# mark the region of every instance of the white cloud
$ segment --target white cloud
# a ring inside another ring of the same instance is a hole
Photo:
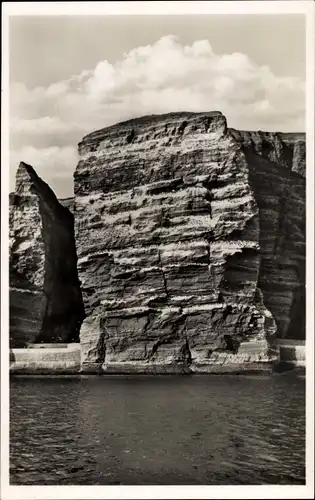
[[[174,36],[165,36],[152,45],[136,48],[125,54],[122,60],[112,64],[107,61],[100,61],[93,71],[85,70],[65,81],[57,82],[46,88],[42,87],[28,89],[22,84],[13,84],[10,95],[12,160],[14,164],[18,154],[30,154],[31,148],[34,168],[41,167],[45,160],[45,179],[50,183],[53,175],[73,176],[73,155],[68,152],[74,151],[78,142],[85,134],[128,118],[149,114],[183,110],[192,111],[220,110],[226,115],[230,128],[294,131],[304,130],[304,82],[297,78],[275,76],[267,66],[258,66],[244,54],[237,53],[218,55],[214,53],[208,40],[195,41],[191,46],[182,46]],[[53,172],[61,156],[63,168]],[[59,159],[53,159],[54,151]],[[18,161],[27,159],[20,156]],[[34,150],[39,152],[37,157]]]

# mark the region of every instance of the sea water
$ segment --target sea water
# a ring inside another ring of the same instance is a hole
[[[16,485],[108,485],[112,484],[133,485],[152,485],[305,484],[305,378],[292,372],[272,375],[247,376],[142,376],[14,377],[10,383],[10,483]]]

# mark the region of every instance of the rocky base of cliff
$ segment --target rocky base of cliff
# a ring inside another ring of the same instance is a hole
[[[111,374],[124,375],[133,374],[142,375],[157,374],[162,375],[185,374],[238,374],[267,372],[272,374],[279,361],[279,352],[276,348],[271,352],[267,344],[263,341],[243,343],[237,354],[218,353],[210,358],[207,363],[200,364],[196,363],[175,362],[171,360],[164,359],[157,362],[150,360],[140,362],[136,361],[115,362],[99,364],[95,363],[81,363],[81,345],[76,343],[45,347],[35,344],[30,348],[19,348],[10,350],[10,375],[64,375],[97,374],[106,376]]]
[[[105,373],[128,374],[136,373],[141,374],[187,374],[191,373],[202,374],[225,374],[229,373],[238,374],[251,372],[271,372],[279,360],[279,354],[276,348],[271,351],[269,345],[264,341],[244,342],[240,347],[238,353],[216,352],[211,354],[207,360],[193,360],[189,363],[174,361],[174,359],[169,359],[169,351],[164,357],[162,352],[161,352],[159,361],[127,361],[123,362],[105,361],[99,371]],[[83,364],[81,370],[85,371],[87,367]],[[92,372],[91,367],[88,371]]]
[[[249,371],[269,371],[279,361],[279,351],[274,335],[276,328],[271,315],[253,306],[251,314],[247,317],[244,313],[244,308],[209,307],[200,307],[193,311],[167,310],[144,310],[114,311],[87,317],[83,322],[80,335],[81,355],[81,370],[86,373],[149,374],[198,373],[237,373]],[[261,335],[246,336],[246,316],[248,321],[260,323]]]

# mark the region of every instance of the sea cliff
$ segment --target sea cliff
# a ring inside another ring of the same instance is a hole
[[[64,308],[77,313],[68,316],[62,311],[58,319],[73,317],[62,336],[44,328],[42,318],[47,316],[47,306],[39,306],[38,325],[30,337],[32,342],[77,341],[80,327],[81,371],[111,373],[220,373],[269,369],[279,356],[278,338],[305,339],[305,138],[303,134],[281,134],[237,131],[228,128],[225,117],[219,112],[206,113],[174,113],[135,119],[89,134],[79,144],[80,160],[74,175],[74,199],[56,201],[59,207],[71,215],[64,244],[71,249],[71,268],[75,279],[66,273],[62,282],[76,297],[73,303],[64,296]],[[50,251],[42,252],[45,229],[38,230],[42,211],[32,204],[34,217],[27,212],[23,219],[16,207],[10,223],[12,246],[17,245],[17,227],[27,226],[33,233],[25,239],[30,242],[32,263],[37,252],[45,260]],[[23,319],[31,317],[31,306],[27,303],[22,314],[12,313],[11,339],[22,339]],[[46,301],[43,271],[36,283],[39,299]],[[25,261],[24,246],[11,254],[12,263]],[[53,217],[55,227],[59,226],[64,217]],[[19,289],[30,290],[29,285],[21,282]],[[65,245],[62,251],[53,249],[60,256],[66,252]],[[33,235],[37,227],[38,237]]]
[[[10,235],[9,242],[10,261],[9,268],[10,292],[10,347],[22,348],[30,342],[78,342],[80,326],[84,316],[84,309],[77,271],[77,260],[74,236],[74,221],[73,214],[59,202],[50,187],[40,179],[31,166],[21,161],[17,172],[15,192],[10,195],[9,216]]]

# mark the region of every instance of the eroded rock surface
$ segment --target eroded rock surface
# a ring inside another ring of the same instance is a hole
[[[303,224],[305,195],[304,179],[296,173],[303,171],[303,138],[281,138],[273,146],[274,138],[268,137],[268,149],[255,134],[229,130],[222,113],[183,113],[146,117],[122,123],[86,136],[79,145],[80,160],[75,173],[75,198],[74,207],[78,268],[87,318],[82,323],[80,336],[83,370],[118,372],[233,371],[262,368],[275,358],[274,340],[277,328],[282,336],[288,334],[294,323],[300,323],[304,312],[301,308],[304,283],[303,266],[305,256]]]
[[[272,313],[277,323],[278,330],[277,336],[281,338],[305,339],[305,223],[306,219],[305,206],[305,183],[306,161],[305,134],[253,132],[248,132],[231,130],[232,134],[244,147],[244,151],[249,168],[250,180],[259,209],[260,235],[259,243],[261,260],[258,284],[263,293],[265,305]]]
[[[237,141],[244,146],[246,151],[250,150],[256,154],[263,157],[273,163],[286,168],[290,171],[305,177],[306,167],[306,153],[305,134],[301,133],[286,133],[264,132],[259,131],[255,132],[245,131],[238,131],[230,128],[230,132]]]
[[[74,238],[74,225],[73,216],[69,210],[61,205],[48,185],[39,178],[31,166],[21,162],[17,172],[15,193],[10,194],[10,347],[23,347],[29,342],[72,342],[78,340],[79,331],[84,315],[84,310],[77,272],[77,261]]]

